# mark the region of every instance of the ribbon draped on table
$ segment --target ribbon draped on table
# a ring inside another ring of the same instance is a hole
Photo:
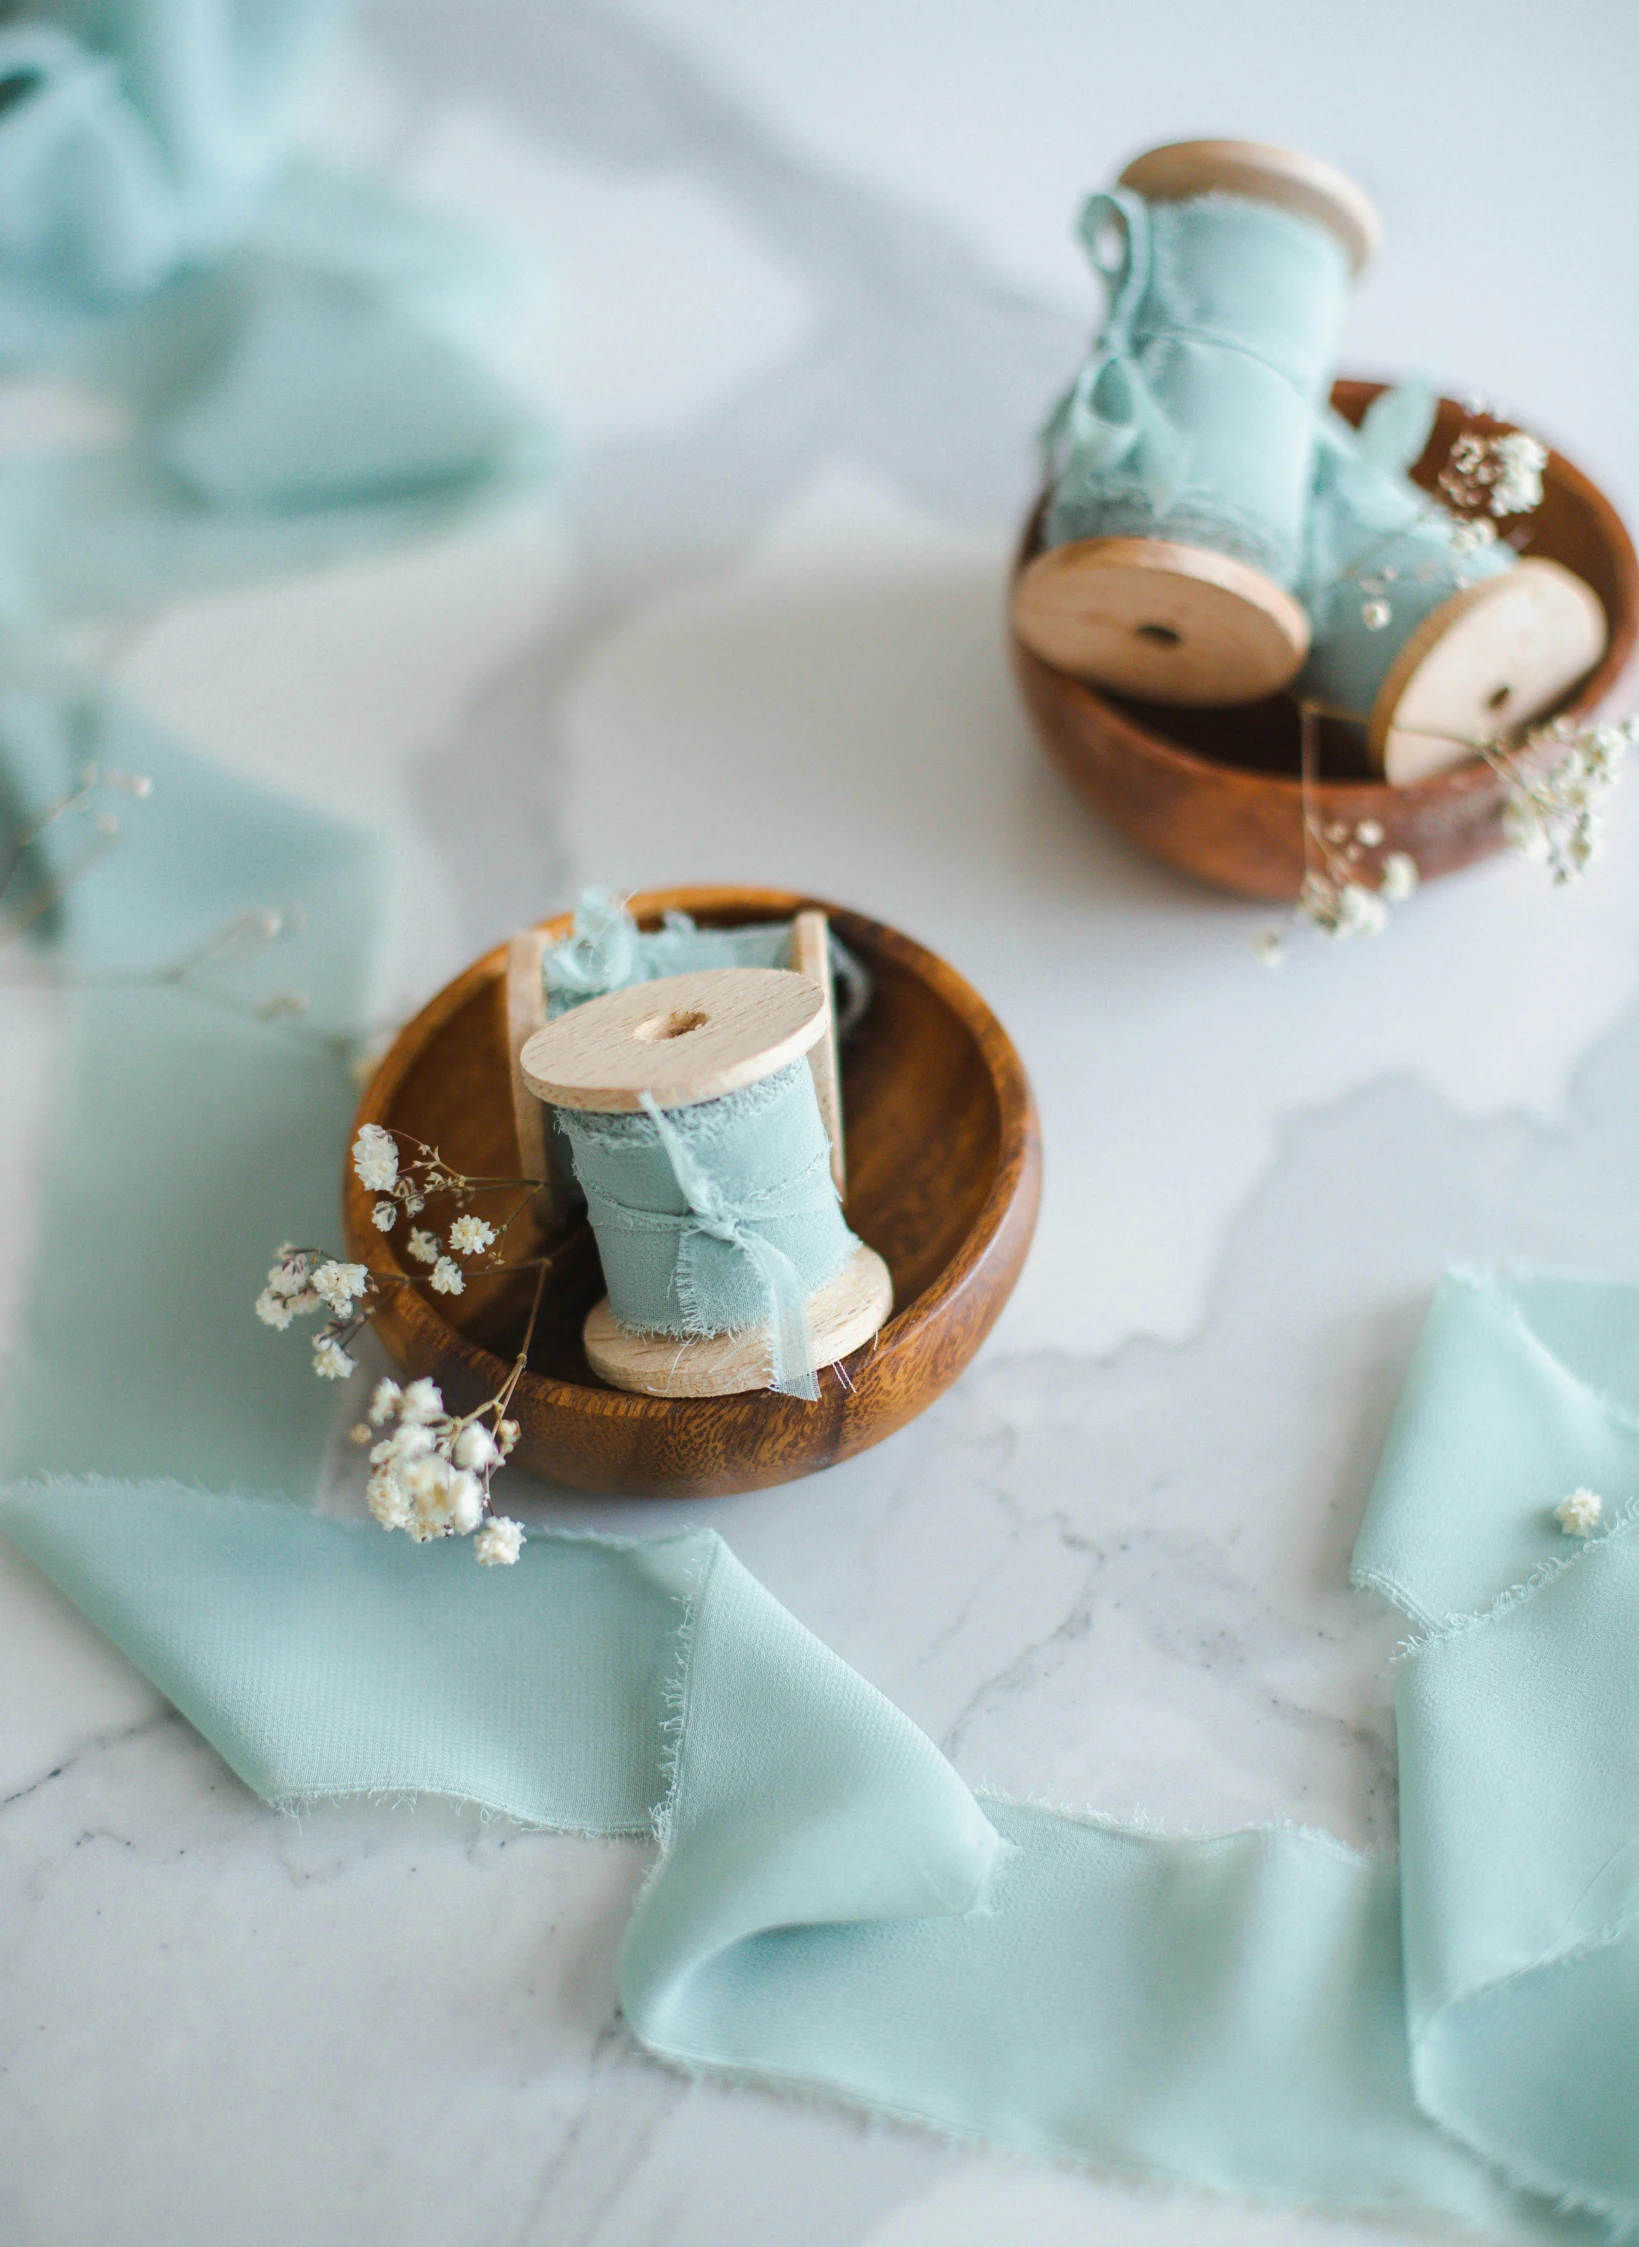
[[[346,1128],[343,1072],[277,1034],[173,989],[149,991],[124,1043],[102,1007],[84,1027],[45,1217],[44,1256],[10,1413],[11,1487],[0,1524],[270,1802],[433,1790],[548,1828],[655,1836],[660,1856],[622,1943],[619,1986],[634,2033],[675,2064],[825,2093],[959,2136],[1254,2197],[1342,2208],[1437,2212],[1520,2239],[1620,2238],[1638,2210],[1639,1712],[1635,1704],[1639,1539],[1625,1524],[1569,1552],[1549,1509],[1576,1482],[1620,1500],[1639,1490],[1639,1296],[1624,1287],[1454,1277],[1441,1290],[1409,1375],[1355,1557],[1356,1580],[1394,1598],[1422,1633],[1398,1670],[1404,1841],[1399,1868],[1289,1827],[1176,1837],[975,1794],[918,1729],[780,1609],[710,1532],[635,1541],[535,1533],[514,1571],[478,1571],[453,1543],[421,1549],[310,1510],[327,1397],[249,1318],[269,1222],[328,1200]],[[105,908],[173,941],[214,875],[202,832],[277,860],[330,922],[314,953],[344,995],[361,947],[355,842],[201,767],[199,831],[152,807]]]
[[[293,154],[293,135],[337,0],[111,0],[93,9],[37,2],[0,22],[0,370],[50,374],[82,393],[80,441],[8,449],[0,464],[0,657],[12,671],[38,672],[40,635],[287,567],[309,565],[443,524],[538,477],[550,456],[539,426],[483,367],[482,348],[499,269],[469,229],[409,207],[383,186]]]

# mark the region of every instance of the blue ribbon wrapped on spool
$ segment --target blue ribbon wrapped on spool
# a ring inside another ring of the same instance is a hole
[[[1014,618],[1024,643],[1050,664],[1129,694],[1172,703],[1221,704],[1259,699],[1284,687],[1300,669],[1309,645],[1309,623],[1294,590],[1303,570],[1316,429],[1349,286],[1376,242],[1376,214],[1350,182],[1314,160],[1249,143],[1207,142],[1157,150],[1129,165],[1115,191],[1092,197],[1081,216],[1081,237],[1110,288],[1109,314],[1098,344],[1044,433],[1050,489],[1042,526],[1044,547],[1020,576]]]
[[[585,1199],[609,1293],[587,1318],[583,1337],[592,1369],[615,1386],[668,1396],[726,1395],[766,1386],[811,1402],[818,1397],[817,1374],[871,1338],[891,1310],[892,1284],[885,1262],[851,1233],[842,1215],[829,1135],[806,1055],[830,1030],[830,1001],[811,977],[771,966],[705,970],[635,983],[563,1011],[527,1041],[519,1060],[524,1082],[554,1113]]]
[[[1588,586],[1561,565],[1543,557],[1520,557],[1487,516],[1477,525],[1458,520],[1413,483],[1407,471],[1429,446],[1439,402],[1429,385],[1414,382],[1380,393],[1357,430],[1329,412],[1320,424],[1302,593],[1311,618],[1313,644],[1294,691],[1303,702],[1364,727],[1372,763],[1393,783],[1409,783],[1467,759],[1477,744],[1546,715],[1604,653],[1608,628],[1602,605]]]

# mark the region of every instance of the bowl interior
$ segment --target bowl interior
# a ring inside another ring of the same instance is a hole
[[[930,955],[862,917],[833,912],[833,926],[873,975],[871,1006],[842,1049],[849,1224],[891,1267],[897,1324],[940,1278],[969,1239],[998,1178],[1002,1123],[996,1087],[978,1038],[944,989]],[[438,1148],[447,1161],[470,1175],[508,1176],[516,1172],[502,974],[481,978],[413,1054],[382,1119]],[[557,1254],[530,1354],[530,1373],[590,1390],[606,1388],[587,1364],[580,1336],[585,1314],[605,1291],[594,1242],[581,1226]],[[534,1288],[533,1272],[473,1280],[462,1297],[438,1300],[437,1315],[478,1347],[510,1359],[522,1334]],[[724,926],[795,910],[801,899],[745,906],[691,907],[701,924]],[[472,1205],[497,1224],[518,1204],[516,1191],[497,1188]],[[654,1400],[659,1410],[688,1409],[687,1400]],[[659,916],[638,911],[639,920],[652,927]]]
[[[1579,714],[1592,710],[1614,686],[1633,650],[1639,613],[1639,563],[1619,518],[1600,492],[1573,464],[1554,452],[1544,473],[1542,503],[1532,514],[1503,523],[1499,530],[1519,552],[1558,561],[1590,585],[1605,611],[1610,638],[1605,655],[1592,673],[1567,693],[1557,708]],[[1142,702],[1089,688],[1142,731],[1190,754],[1248,770],[1292,777],[1300,770],[1299,710],[1288,692],[1234,708],[1187,708]],[[1368,761],[1364,728],[1328,718],[1318,726],[1319,771],[1329,780],[1387,787]],[[1515,426],[1443,398],[1429,444],[1411,472],[1417,484],[1432,492],[1457,435],[1467,428],[1487,435]],[[1332,405],[1356,426],[1384,384],[1343,378],[1333,388]],[[1038,542],[1036,522],[1028,535],[1031,552]]]

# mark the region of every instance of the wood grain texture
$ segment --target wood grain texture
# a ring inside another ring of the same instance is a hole
[[[1367,728],[1367,750],[1374,767],[1389,781],[1403,785],[1462,764],[1473,752],[1465,745],[1510,727],[1528,725],[1555,708],[1567,691],[1594,668],[1604,651],[1608,631],[1603,606],[1583,582],[1546,556],[1530,555],[1504,574],[1476,582],[1444,601],[1407,639],[1378,692]]]
[[[1157,539],[1092,537],[1036,552],[1014,582],[1013,627],[1023,643],[1053,667],[1125,695],[1189,706],[1220,706],[1262,699],[1288,685],[1303,665],[1310,643],[1309,619],[1300,603],[1265,574],[1227,555]]]
[[[525,1221],[535,1246],[547,1239],[560,1221],[563,1205],[547,1111],[528,1086],[521,1071],[521,1052],[530,1037],[546,1022],[546,1001],[542,971],[543,939],[538,929],[515,932],[508,945],[506,972],[507,1044],[511,1067],[511,1089],[519,1176],[543,1181],[513,1237],[521,1240]]]
[[[1284,902],[1297,897],[1304,871],[1298,708],[1288,695],[1227,710],[1191,710],[1120,700],[1046,666],[1013,636],[1015,674],[1038,736],[1075,788],[1143,850],[1214,885],[1252,897]],[[1406,851],[1429,880],[1504,849],[1502,781],[1478,759],[1406,786],[1393,786],[1371,772],[1363,730],[1327,722],[1321,726],[1321,779],[1314,796],[1316,814],[1325,824],[1377,821],[1385,837],[1370,858]],[[1556,451],[1544,471],[1544,503],[1525,523],[1525,552],[1559,562],[1590,586],[1604,610],[1609,637],[1600,661],[1559,705],[1567,714],[1589,718],[1615,696],[1639,638],[1639,563],[1624,523],[1601,491]],[[1412,473],[1429,490],[1461,428],[1493,433],[1511,426],[1442,400],[1429,446]],[[1332,402],[1355,424],[1383,384],[1341,379]],[[1020,543],[1019,570],[1039,551],[1039,505]]]
[[[829,945],[829,924],[825,913],[811,910],[799,913],[793,921],[790,966],[813,982],[825,997],[827,1033],[810,1047],[808,1056],[817,1100],[830,1144],[832,1177],[840,1197],[846,1197],[846,1157],[841,1103],[840,1060],[836,1021],[834,977]]]
[[[515,1397],[520,1463],[551,1482],[606,1495],[688,1497],[745,1491],[793,1480],[868,1448],[927,1408],[965,1369],[1013,1289],[1034,1229],[1040,1186],[1039,1132],[1032,1095],[1016,1050],[985,1003],[950,966],[892,927],[804,895],[743,888],[681,888],[634,897],[631,907],[646,926],[676,908],[713,927],[784,918],[817,906],[874,978],[873,1004],[844,1049],[843,1095],[849,1120],[849,1224],[889,1265],[897,1310],[873,1341],[823,1377],[817,1405],[761,1393],[700,1401],[630,1395],[598,1383],[584,1356],[582,1321],[604,1290],[594,1240],[582,1226],[557,1251],[526,1373]],[[400,1033],[361,1101],[357,1120],[409,1129],[470,1173],[506,1173],[514,1156],[503,945],[473,964]],[[396,1288],[376,1330],[403,1370],[436,1378],[453,1408],[469,1409],[498,1388],[525,1326],[533,1274],[473,1277],[463,1297],[429,1299],[424,1289]],[[350,1252],[407,1272],[394,1238],[373,1231],[369,1197],[348,1169],[343,1185]],[[550,942],[573,926],[568,913],[542,925]]]
[[[596,1375],[618,1388],[656,1396],[698,1398],[734,1395],[766,1390],[771,1376],[767,1326],[722,1335],[685,1337],[635,1333],[617,1324],[605,1297],[589,1313],[582,1333],[588,1361]],[[874,1336],[892,1312],[892,1280],[886,1264],[876,1252],[860,1242],[841,1273],[807,1299],[806,1314],[814,1368],[823,1370],[855,1352]]]
[[[558,1107],[600,1112],[637,1112],[646,1094],[665,1109],[700,1105],[759,1082],[807,1053],[826,1033],[830,1014],[825,994],[808,977],[789,969],[735,968],[697,971],[614,990],[570,1010],[529,1039],[519,1060],[524,1080],[538,1098]]]

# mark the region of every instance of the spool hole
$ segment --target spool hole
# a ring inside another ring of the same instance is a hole
[[[1151,622],[1135,626],[1135,636],[1157,647],[1174,648],[1182,644],[1182,635],[1170,626],[1160,623]]]
[[[698,1009],[681,1009],[649,1017],[635,1025],[632,1035],[646,1042],[656,1042],[683,1037],[705,1026],[708,1020],[707,1013]]]
[[[1488,711],[1497,712],[1503,708],[1510,698],[1512,690],[1508,684],[1498,685],[1486,700],[1485,707]]]

